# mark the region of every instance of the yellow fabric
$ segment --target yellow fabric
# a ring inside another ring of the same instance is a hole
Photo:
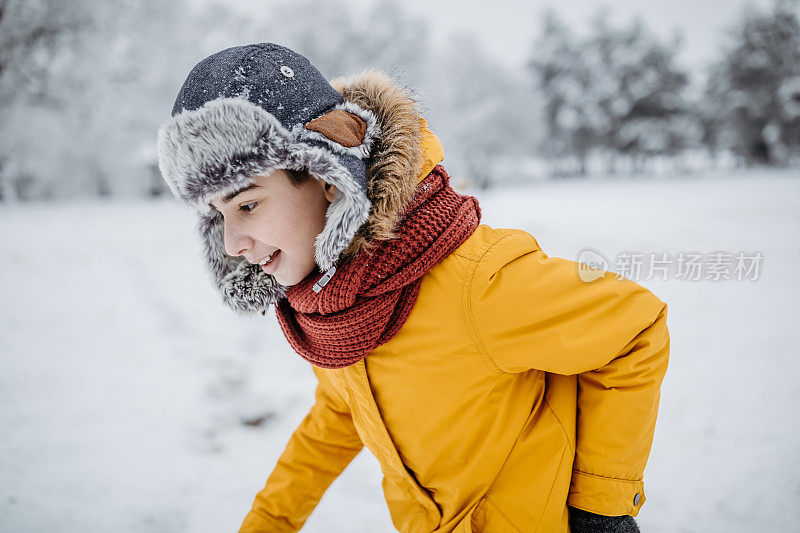
[[[439,140],[434,133],[429,130],[426,119],[420,117],[420,127],[422,135],[421,144],[423,155],[423,160],[422,171],[418,177],[418,182],[422,181],[431,171],[436,165],[443,161],[444,157],[443,148]]]
[[[652,441],[661,385],[668,364],[669,338],[666,322],[667,305],[642,286],[609,273],[592,282],[580,281],[576,261],[547,257],[533,236],[524,231],[480,225],[472,236],[424,276],[416,303],[400,333],[353,366],[332,370],[313,368],[319,382],[314,406],[295,432],[239,531],[298,531],[332,481],[365,445],[377,458],[383,471],[383,490],[395,528],[402,532],[568,532],[566,503],[600,514],[636,516],[645,500],[642,478]],[[427,166],[444,156],[432,133],[425,145]]]

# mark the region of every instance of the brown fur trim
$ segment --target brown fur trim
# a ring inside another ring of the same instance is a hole
[[[329,82],[343,96],[344,100],[353,102],[375,114],[381,127],[381,135],[368,162],[368,196],[372,204],[368,220],[358,231],[342,256],[351,257],[368,248],[373,240],[387,240],[395,237],[395,230],[412,199],[422,167],[421,130],[416,103],[408,89],[393,81],[387,73],[372,68],[348,78],[338,77]]]

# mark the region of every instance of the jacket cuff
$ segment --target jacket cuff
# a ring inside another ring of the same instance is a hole
[[[646,499],[644,493],[642,480],[637,481],[606,477],[573,470],[571,483],[567,503],[572,506],[590,512],[607,516],[618,516],[625,515],[636,516]]]

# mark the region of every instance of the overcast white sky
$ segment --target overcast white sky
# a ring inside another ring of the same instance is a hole
[[[550,6],[569,24],[579,30],[584,30],[595,13],[604,5],[610,10],[612,23],[625,23],[640,14],[649,28],[667,39],[678,29],[684,32],[684,47],[679,61],[691,68],[701,67],[714,58],[723,36],[723,29],[735,21],[745,6],[770,7],[773,0],[668,0],[654,1],[630,0],[598,1],[576,0],[465,0],[403,0],[404,6],[413,14],[425,17],[432,24],[445,31],[432,32],[432,41],[439,46],[454,31],[472,32],[498,60],[509,66],[518,67],[523,64],[539,26],[542,10]],[[266,13],[269,5],[280,0],[227,0],[226,4],[254,14]],[[366,8],[375,4],[380,0],[343,0],[354,6]],[[194,0],[199,3],[212,0]]]

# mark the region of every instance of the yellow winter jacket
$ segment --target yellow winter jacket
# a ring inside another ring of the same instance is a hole
[[[568,532],[567,504],[599,514],[636,516],[645,500],[642,478],[653,438],[661,384],[668,363],[667,305],[642,286],[608,272],[592,282],[581,281],[576,262],[546,255],[533,236],[522,230],[482,225],[459,247],[424,276],[415,306],[399,333],[355,365],[340,369],[313,368],[318,380],[315,404],[296,430],[239,531],[244,533],[299,531],[330,484],[365,446],[375,455],[383,470],[383,489],[393,523],[400,532]],[[404,94],[386,79],[372,74],[332,84],[347,97],[369,103],[385,121]],[[406,132],[416,139],[415,180],[420,181],[443,158],[442,147],[422,118],[411,116],[416,126]]]

